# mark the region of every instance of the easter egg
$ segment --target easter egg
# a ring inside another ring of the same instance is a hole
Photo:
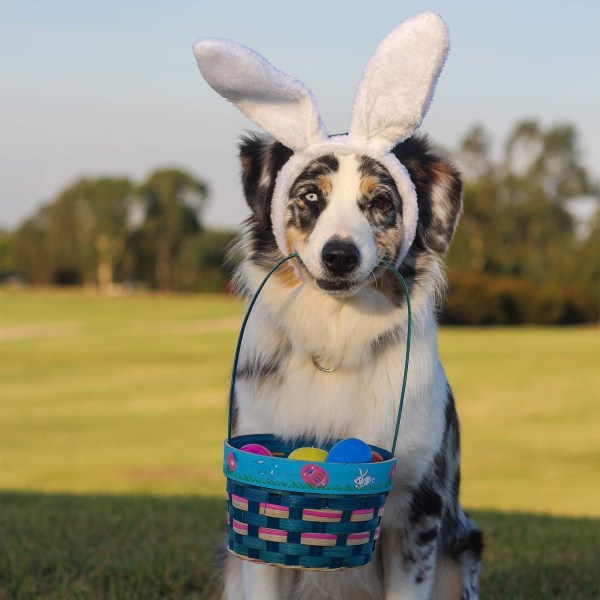
[[[300,476],[305,483],[313,487],[322,487],[326,486],[329,480],[329,475],[320,465],[308,464],[303,466],[300,472]]]
[[[327,456],[327,452],[321,449],[312,447],[302,447],[296,449],[289,454],[288,458],[292,460],[299,460],[315,462],[324,462]]]
[[[371,462],[383,462],[383,457],[377,452],[373,451],[372,454]]]
[[[237,465],[237,460],[235,456],[232,452],[229,452],[227,459],[227,466],[229,470],[229,471],[234,472]]]
[[[253,443],[244,445],[239,450],[254,454],[266,456],[273,456],[270,450],[264,446],[259,444]]]
[[[356,438],[347,438],[334,445],[329,452],[326,458],[326,462],[345,463],[364,463],[371,462],[372,456],[372,452],[369,446],[364,442]]]

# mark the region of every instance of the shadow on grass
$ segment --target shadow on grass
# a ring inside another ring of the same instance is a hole
[[[0,597],[8,599],[134,599],[145,600],[182,598],[212,600],[219,597],[220,585],[215,551],[225,530],[225,503],[223,499],[137,496],[81,496],[7,492],[0,495]],[[490,512],[473,512],[485,533],[487,546],[481,596],[485,599],[594,599],[599,597],[599,556],[600,521]]]

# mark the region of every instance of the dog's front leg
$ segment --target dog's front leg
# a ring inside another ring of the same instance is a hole
[[[430,600],[435,576],[442,508],[442,497],[431,488],[427,481],[414,493],[409,511],[402,513],[395,525],[383,533],[382,540],[385,545],[383,549],[385,581],[385,600]]]
[[[382,540],[385,545],[382,549],[385,554],[384,564],[385,580],[385,600],[430,600],[434,581],[437,544],[435,540],[428,544],[427,548],[420,552],[405,546],[397,539],[398,534],[394,533]]]
[[[262,565],[244,561],[243,566],[243,574],[244,600],[284,600],[287,596],[289,590],[283,570],[272,566]]]

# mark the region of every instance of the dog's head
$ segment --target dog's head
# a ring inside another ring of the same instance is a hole
[[[253,50],[232,41],[210,38],[200,40],[193,46],[201,72],[210,85],[277,140],[270,142],[250,138],[242,144],[243,177],[246,195],[258,225],[255,245],[273,238],[281,256],[295,251],[301,258],[301,272],[325,292],[349,296],[364,288],[384,258],[399,267],[416,244],[441,253],[446,249],[460,211],[460,187],[456,173],[447,163],[432,156],[423,142],[410,140],[426,114],[449,47],[447,27],[435,13],[424,13],[402,23],[381,42],[369,62],[357,91],[348,135],[330,137],[322,124],[314,97],[304,84],[280,71]],[[254,255],[266,256],[265,247]]]
[[[309,162],[291,184],[286,204],[284,233],[287,247],[300,255],[302,278],[329,293],[344,296],[353,295],[369,284],[376,283],[381,271],[380,260],[394,261],[403,245],[405,233],[403,197],[388,170],[382,163],[366,155],[354,154],[325,154]],[[392,151],[406,168],[415,186],[419,216],[414,240],[411,246],[411,256],[422,253],[446,253],[461,211],[461,182],[458,172],[448,160],[432,152],[425,138],[413,137],[396,146]],[[246,137],[240,147],[243,188],[252,213],[247,228],[251,260],[265,267],[272,266],[282,254],[276,243],[271,224],[271,204],[277,175],[293,154],[290,149],[269,138]]]

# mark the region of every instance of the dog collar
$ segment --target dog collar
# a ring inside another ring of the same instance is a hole
[[[314,366],[320,371],[325,373],[329,373],[337,371],[338,367],[327,368],[320,365],[317,359],[313,354],[312,356],[312,361]]]
[[[418,217],[418,207],[415,189],[407,170],[390,150],[414,133],[426,115],[449,48],[448,31],[442,19],[436,13],[426,12],[403,22],[384,38],[369,61],[356,94],[348,135],[329,137],[321,119],[312,93],[303,83],[279,70],[252,49],[232,41],[216,38],[202,38],[194,44],[194,51],[201,73],[212,88],[235,105],[255,123],[294,152],[277,176],[272,200],[271,217],[276,243],[284,256],[290,252],[285,240],[285,216],[291,186],[296,178],[311,161],[324,154],[362,154],[377,160],[387,168],[397,186],[403,201],[403,242],[394,263],[399,267],[415,239]]]

